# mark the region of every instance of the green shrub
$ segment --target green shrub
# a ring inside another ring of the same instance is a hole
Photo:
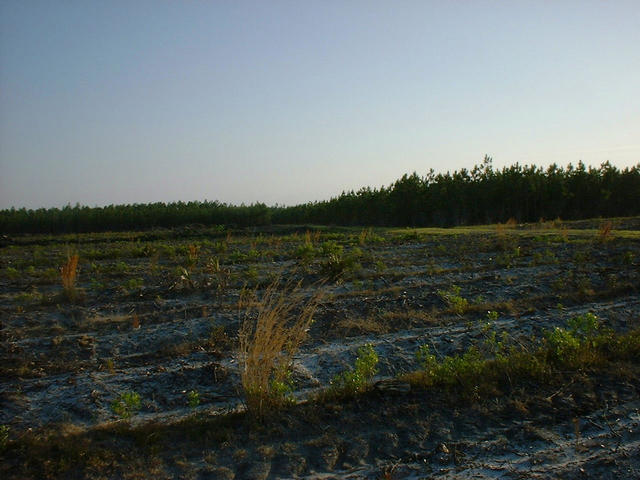
[[[416,357],[422,369],[423,370],[428,373],[433,373],[438,364],[437,360],[435,355],[431,354],[430,349],[428,345],[421,345],[416,353]]]
[[[144,282],[142,278],[129,278],[124,284],[124,289],[129,292],[139,290],[143,288],[144,284]]]
[[[600,327],[597,317],[591,313],[587,313],[582,315],[571,318],[567,323],[568,329],[557,327],[551,331],[546,332],[546,339],[548,347],[548,355],[553,362],[575,366],[579,364],[585,364],[595,360],[598,354],[597,349],[598,344],[602,342],[604,338],[597,339]]]
[[[21,274],[19,270],[13,267],[7,267],[5,271],[6,276],[11,280],[15,280],[21,277]]]
[[[245,273],[247,279],[252,282],[256,282],[257,281],[259,277],[259,273],[256,267],[252,266],[247,269]]]
[[[111,403],[111,409],[114,413],[122,418],[128,419],[141,408],[141,402],[140,395],[133,391],[129,391],[123,393]]]
[[[403,375],[402,379],[420,388],[442,386],[456,389],[465,396],[475,398],[484,395],[494,395],[513,387],[514,383],[527,379],[546,382],[554,372],[579,369],[589,366],[602,366],[617,360],[636,360],[640,355],[640,329],[624,334],[616,334],[610,330],[603,331],[594,315],[588,313],[569,320],[567,329],[558,327],[546,333],[544,342],[537,348],[528,347],[524,344],[511,342],[508,335],[502,335],[502,341],[497,341],[491,333],[483,343],[491,348],[482,348],[482,344],[471,347],[463,353],[445,357],[439,362],[426,345],[420,347],[416,354],[420,367],[418,371]]]
[[[557,326],[554,330],[547,332],[546,337],[551,358],[557,362],[568,363],[575,363],[577,353],[580,346],[580,340],[575,337],[573,333]]]
[[[324,247],[328,244],[332,244],[323,251],[329,252],[321,267],[322,273],[331,279],[335,280],[350,273],[352,274],[361,268],[359,261],[362,256],[362,252],[359,248],[355,248],[348,254],[343,253],[343,248],[333,242],[325,242]]]
[[[599,327],[599,322],[596,316],[590,312],[585,314],[571,318],[568,322],[568,326],[572,334],[583,338],[591,337],[597,334]]]
[[[218,242],[214,242],[212,249],[217,253],[225,253],[228,249],[228,243],[225,241],[216,241]]]
[[[310,261],[314,258],[316,254],[316,250],[311,243],[306,242],[296,248],[293,255],[298,258],[306,262]]]
[[[458,315],[464,314],[467,310],[469,306],[468,300],[464,298],[460,295],[461,289],[458,285],[453,285],[447,290],[438,290],[438,294],[448,306],[450,310],[454,313]]]
[[[237,249],[236,249],[228,257],[230,262],[234,264],[239,263],[247,262],[249,260],[249,256],[246,254]]]
[[[354,368],[340,374],[335,377],[331,382],[331,391],[338,396],[351,396],[366,391],[371,380],[377,372],[377,366],[379,359],[371,343],[359,348]]]
[[[640,356],[640,328],[622,336],[607,335],[608,342],[603,342],[602,348],[606,348],[611,358],[625,360],[633,360],[637,361]]]
[[[334,241],[330,240],[322,243],[320,247],[320,254],[327,257],[333,255],[337,257],[341,257],[343,253],[343,246]]]
[[[187,398],[189,407],[193,409],[195,409],[200,403],[200,396],[198,392],[194,390],[192,390],[187,393]]]
[[[472,347],[462,355],[449,356],[445,357],[436,370],[436,379],[438,383],[447,384],[455,384],[459,383],[464,384],[471,382],[475,383],[479,381],[485,361],[477,348]]]

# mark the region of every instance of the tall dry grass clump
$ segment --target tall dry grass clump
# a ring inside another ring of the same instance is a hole
[[[63,295],[69,300],[74,300],[77,296],[77,290],[75,286],[76,283],[79,254],[68,254],[66,263],[61,268],[61,279],[63,287]]]
[[[613,222],[609,221],[602,223],[599,227],[597,236],[599,243],[605,243],[612,238]]]
[[[282,286],[280,281],[274,281],[260,297],[255,290],[242,299],[242,303],[248,310],[239,334],[239,362],[242,387],[245,399],[247,410],[258,417],[263,417],[269,412],[280,407],[287,402],[292,387],[290,379],[292,359],[306,337],[321,297],[321,290],[310,297],[305,297],[299,284],[286,283]]]

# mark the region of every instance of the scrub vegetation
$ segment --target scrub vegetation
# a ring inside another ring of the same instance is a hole
[[[7,234],[1,239],[0,278],[1,345],[0,350],[0,477],[5,478],[371,478],[492,478],[509,475],[521,478],[636,478],[640,468],[640,217],[520,223],[513,211],[499,224],[447,228],[276,226],[229,227],[194,226],[137,231],[60,234]]]

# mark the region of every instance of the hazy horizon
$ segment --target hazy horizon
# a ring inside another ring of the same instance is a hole
[[[514,164],[599,165],[607,160],[620,169],[640,163],[640,3],[634,2],[392,2],[164,2],[5,2],[0,5],[0,209],[122,204],[203,200],[234,204],[296,204],[332,198],[344,191],[387,186],[405,174],[454,171],[480,164],[485,153],[493,157],[495,169]]]

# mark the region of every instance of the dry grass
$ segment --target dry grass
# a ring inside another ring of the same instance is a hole
[[[194,267],[197,262],[199,255],[200,250],[200,246],[199,245],[191,244],[192,245],[188,245],[188,249],[187,258],[189,266]]]
[[[311,232],[308,230],[306,230],[304,237],[304,244],[312,245],[313,243],[311,235]]]
[[[358,240],[358,244],[362,246],[366,244],[367,240],[367,239],[371,234],[371,228],[367,229],[364,229],[360,232]]]
[[[600,243],[604,243],[608,241],[611,237],[612,232],[613,228],[613,223],[610,221],[602,223],[599,227],[598,232],[598,240]]]
[[[69,255],[66,264],[61,267],[61,278],[65,297],[70,300],[76,299],[77,291],[75,287],[77,276],[77,270],[79,255],[77,254]]]
[[[347,337],[356,335],[367,334],[384,334],[390,332],[390,327],[384,323],[372,317],[366,318],[353,318],[351,317],[340,320],[336,325],[336,329]]]
[[[512,230],[516,228],[517,226],[517,222],[514,217],[510,217],[504,224],[499,222],[500,223],[497,223],[495,227],[498,234],[502,234],[506,230]]]
[[[286,395],[290,388],[289,375],[293,357],[306,337],[321,297],[321,291],[306,299],[300,288],[300,284],[282,284],[276,280],[259,296],[255,290],[245,294],[248,298],[243,299],[242,304],[247,308],[247,314],[239,333],[239,362],[242,386],[248,411],[260,417],[287,401]]]
[[[508,250],[512,244],[513,240],[510,232],[514,230],[517,226],[517,221],[513,218],[509,218],[505,224],[500,223],[496,224],[495,229],[496,234],[499,248],[502,250]]]

